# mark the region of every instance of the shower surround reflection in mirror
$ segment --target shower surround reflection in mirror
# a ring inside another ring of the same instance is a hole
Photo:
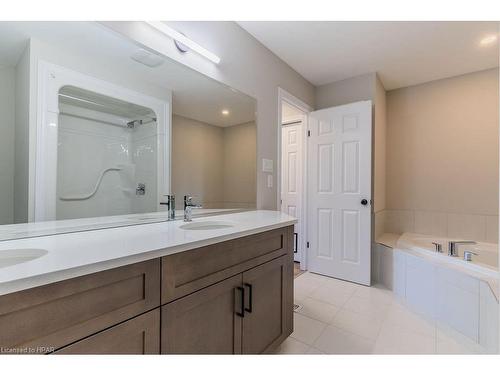
[[[57,163],[57,190],[56,219],[67,219],[140,213],[157,211],[157,150],[158,138],[156,114],[150,109],[73,87],[66,86],[59,91],[59,113]]]

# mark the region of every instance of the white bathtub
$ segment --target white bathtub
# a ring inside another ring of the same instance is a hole
[[[459,245],[459,257],[451,257],[447,255],[448,242],[455,239],[442,238],[406,232],[390,244],[383,245],[379,244],[375,247],[374,258],[377,264],[374,268],[376,272],[376,281],[381,282],[393,290],[400,300],[413,310],[433,320],[438,324],[452,329],[467,340],[477,344],[486,353],[498,353],[498,290],[499,286],[498,257],[498,248],[497,244],[481,243],[474,245]],[[463,261],[463,252],[468,250],[477,253],[472,262]],[[443,253],[437,253],[432,242],[442,243]]]
[[[457,247],[458,253],[458,257],[452,257],[448,256],[448,243],[451,241],[459,241],[462,239],[437,237],[433,236],[411,233],[405,233],[399,237],[395,247],[399,249],[413,250],[417,252],[426,251],[422,254],[435,256],[437,261],[444,262],[448,262],[457,267],[462,267],[468,270],[484,273],[493,277],[498,276],[498,244],[479,242],[476,244],[462,244]],[[472,261],[468,262],[464,260],[464,251],[470,251],[477,254],[472,256]],[[438,243],[442,245],[442,253],[435,252],[435,245],[432,243]]]

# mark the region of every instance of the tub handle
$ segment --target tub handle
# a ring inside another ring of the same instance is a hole
[[[472,261],[472,255],[478,256],[480,255],[471,251],[464,251],[464,260],[469,262]]]
[[[433,242],[432,243],[435,247],[435,251],[441,253],[442,253],[442,245],[441,243]]]

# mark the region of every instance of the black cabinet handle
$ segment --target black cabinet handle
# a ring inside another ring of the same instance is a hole
[[[253,307],[253,288],[251,284],[247,283],[245,283],[244,286],[249,288],[249,307],[244,309],[246,311],[250,313],[252,313]]]
[[[298,253],[298,233],[294,233],[295,243],[294,253]]]
[[[242,287],[236,287],[235,291],[239,291],[241,292],[240,295],[241,296],[240,303],[240,311],[239,313],[237,310],[236,315],[242,317],[242,319],[245,315],[245,289]]]
[[[367,205],[368,204],[368,200],[366,199],[362,199],[361,202],[362,205]]]

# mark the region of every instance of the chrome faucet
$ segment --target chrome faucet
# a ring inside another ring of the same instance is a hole
[[[435,247],[435,251],[441,253],[442,253],[442,245],[441,243],[433,242],[432,243]]]
[[[168,214],[167,213],[168,220],[175,220],[175,196],[173,195],[165,195],[166,198],[167,196],[167,201],[165,202],[160,202],[160,205],[166,205]]]
[[[472,255],[474,255],[478,256],[479,254],[476,253],[471,251],[464,251],[464,260],[470,262],[472,261]]]
[[[184,198],[184,222],[188,222],[192,221],[192,209],[195,208],[202,208],[202,206],[200,205],[194,204],[192,203],[192,199],[193,197],[189,195],[185,195]]]
[[[475,244],[478,242],[472,241],[449,241],[448,248],[448,255],[451,256],[455,257],[458,256],[457,250],[458,246],[458,245],[465,244]]]

